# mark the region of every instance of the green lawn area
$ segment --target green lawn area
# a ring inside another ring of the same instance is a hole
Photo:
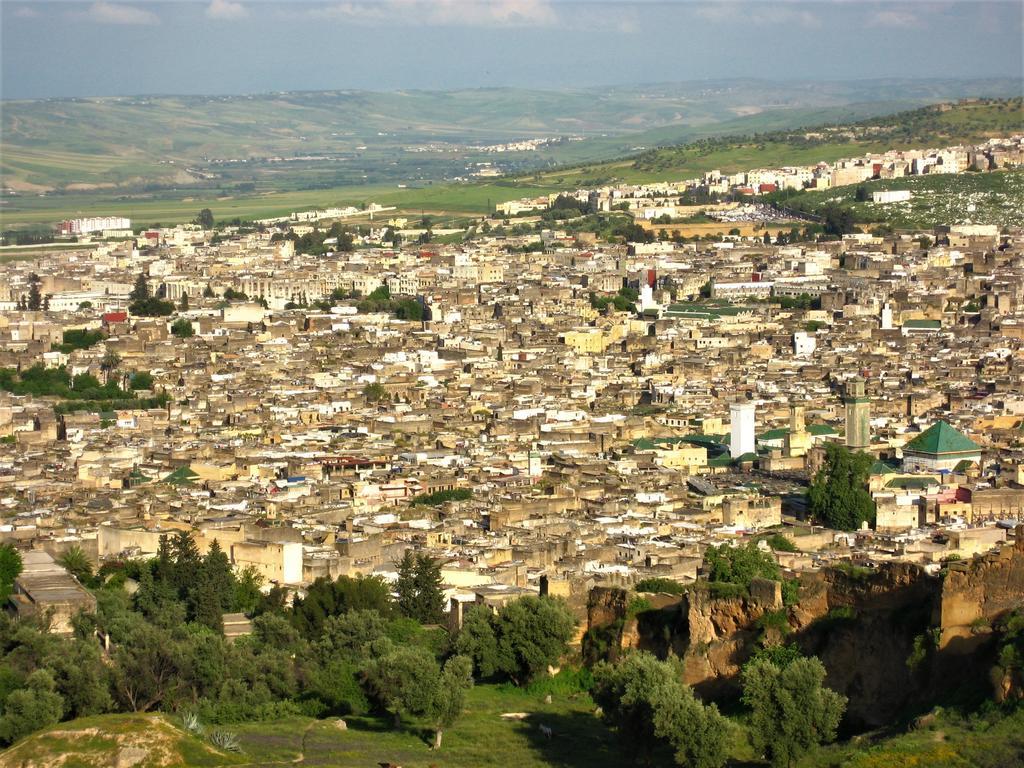
[[[445,732],[442,749],[435,753],[428,744],[433,735],[424,724],[410,722],[397,732],[390,722],[371,717],[346,717],[347,730],[339,730],[334,719],[318,721],[300,718],[270,723],[255,723],[229,728],[238,734],[245,754],[259,755],[259,764],[289,763],[303,757],[301,764],[314,766],[363,767],[387,761],[408,768],[426,768],[430,766],[515,766],[523,768],[549,766],[600,768],[621,766],[630,762],[618,749],[614,736],[594,714],[594,703],[583,693],[572,698],[555,693],[551,704],[544,703],[544,696],[499,686],[483,685],[474,688],[468,698],[466,711],[453,728]],[[526,712],[529,718],[521,721],[501,719],[501,713]],[[543,737],[538,725],[547,725],[555,732],[551,741]]]
[[[346,730],[339,729],[336,717],[322,720],[300,717],[220,726],[238,737],[240,753],[221,752],[206,740],[183,732],[177,717],[153,713],[103,715],[62,723],[22,740],[0,755],[0,767],[59,764],[65,768],[114,765],[119,751],[140,746],[150,753],[136,767],[184,765],[212,768],[216,766],[304,766],[361,768],[389,762],[406,768],[504,766],[520,768],[615,768],[635,764],[632,755],[619,747],[616,735],[595,716],[593,701],[585,694],[552,693],[552,703],[545,703],[543,692],[480,684],[470,692],[463,716],[445,735],[441,751],[430,749],[432,734],[426,724],[409,721],[396,731],[388,719],[365,716],[345,718]],[[909,732],[876,731],[811,752],[793,764],[793,768],[1000,768],[1024,764],[1024,710],[992,711],[964,717],[952,711],[938,710]],[[732,721],[728,768],[764,768],[747,741],[742,715]],[[651,765],[668,766],[673,764],[668,754],[658,754]],[[501,719],[502,713],[527,713],[524,720]],[[553,729],[550,741],[539,731],[542,724]]]

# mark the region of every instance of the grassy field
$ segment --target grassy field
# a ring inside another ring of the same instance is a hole
[[[0,768],[58,763],[66,768],[114,765],[121,749],[142,746],[149,754],[139,768],[187,764],[191,766],[308,766],[362,768],[388,762],[407,768],[509,766],[528,768],[617,768],[635,763],[631,754],[623,751],[615,735],[594,714],[594,703],[584,694],[554,694],[549,705],[541,693],[488,685],[474,687],[462,717],[445,735],[441,752],[430,750],[431,734],[424,724],[408,722],[398,731],[379,717],[348,717],[343,731],[334,719],[316,720],[304,717],[223,726],[238,737],[240,753],[216,751],[207,741],[181,731],[177,718],[157,714],[105,715],[60,724],[21,741],[0,755]],[[793,768],[994,768],[1024,764],[1024,710],[963,717],[953,712],[937,712],[906,733],[876,732],[816,750],[795,763]],[[742,722],[733,720],[728,765],[733,768],[763,766],[749,745]],[[523,720],[502,719],[502,713],[526,713]],[[555,735],[549,740],[541,734],[540,724],[550,727]],[[666,754],[655,765],[672,765]]]
[[[210,208],[218,220],[267,218],[286,215],[293,211],[376,202],[411,213],[432,212],[485,214],[498,203],[526,196],[546,194],[562,189],[554,184],[525,182],[458,183],[436,184],[415,188],[399,189],[395,186],[340,187],[335,189],[268,193],[227,197],[190,195],[183,197],[147,195],[130,196],[105,193],[7,197],[0,205],[0,229],[51,224],[63,218],[98,215],[123,215],[131,218],[135,226],[159,223],[166,225],[191,221],[202,208]]]

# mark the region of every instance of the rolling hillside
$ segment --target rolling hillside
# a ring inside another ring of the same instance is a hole
[[[614,182],[634,183],[691,178],[709,170],[739,171],[760,167],[828,161],[886,149],[943,145],[1024,131],[1024,107],[1020,98],[963,102],[890,114],[893,103],[793,109],[724,120],[709,127],[660,127],[624,136],[609,136],[555,145],[530,155],[537,167],[497,179],[484,181],[436,181],[468,161],[466,153],[401,152],[403,160],[387,160],[392,150],[365,151],[361,162],[376,156],[374,176],[360,172],[357,161],[334,156],[295,163],[263,163],[258,169],[247,164],[230,165],[233,179],[118,189],[70,189],[62,193],[6,195],[0,199],[0,228],[45,226],[62,217],[84,215],[128,215],[138,224],[168,224],[191,220],[201,208],[210,207],[218,219],[270,217],[308,208],[376,202],[411,212],[442,212],[484,214],[500,201]],[[111,161],[106,155],[70,152],[47,151],[51,166],[57,157],[68,168],[88,164],[96,175]],[[26,149],[1,157],[7,168],[44,149]],[[163,165],[164,173],[185,174],[184,165]],[[688,143],[667,146],[679,132],[689,136]],[[594,162],[588,157],[613,153],[618,159]],[[355,171],[346,178],[338,168]],[[778,128],[790,122],[805,126]],[[871,114],[881,108],[885,115]]]
[[[500,88],[441,92],[409,91],[378,93],[357,91],[299,92],[236,96],[153,96],[4,102],[0,124],[0,187],[26,192],[153,188],[157,186],[216,188],[238,183],[262,185],[280,191],[302,187],[292,176],[314,169],[320,187],[422,178],[439,180],[464,174],[470,162],[495,158],[472,151],[473,146],[529,138],[575,137],[542,150],[501,157],[513,170],[609,159],[631,153],[639,146],[659,146],[722,133],[751,132],[868,117],[967,94],[1005,95],[1020,91],[1016,81],[870,81],[846,83],[779,83],[749,80],[549,91]],[[303,166],[301,157],[316,160]]]

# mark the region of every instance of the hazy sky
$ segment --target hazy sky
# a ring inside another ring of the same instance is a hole
[[[733,2],[650,2],[646,0],[378,0],[322,3],[219,0],[199,2],[65,2],[0,0],[3,98],[174,93],[250,93],[277,90],[447,88],[489,86],[554,87],[741,77],[784,79],[851,79],[881,77],[975,77],[1024,75],[1022,0],[949,2],[856,2],[849,0]]]

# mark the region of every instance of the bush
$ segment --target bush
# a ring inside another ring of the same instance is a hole
[[[170,330],[173,335],[179,338],[188,338],[194,336],[194,329],[192,323],[188,320],[184,318],[180,318],[171,325]]]
[[[415,496],[411,500],[411,504],[418,505],[440,506],[449,501],[464,501],[472,498],[472,490],[467,488],[458,488],[454,489],[439,491],[429,494],[423,494]]]
[[[654,577],[643,579],[635,584],[635,591],[641,593],[662,593],[678,595],[684,594],[687,589],[686,585],[671,579]]]
[[[788,538],[784,535],[779,533],[774,533],[765,539],[772,550],[793,553],[798,552],[799,548]]]

